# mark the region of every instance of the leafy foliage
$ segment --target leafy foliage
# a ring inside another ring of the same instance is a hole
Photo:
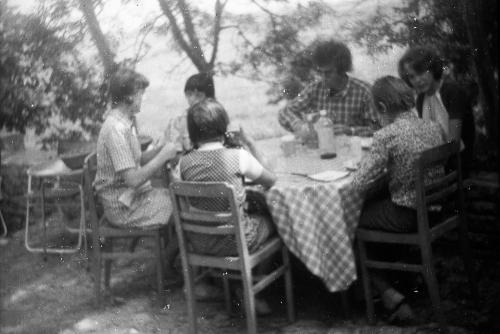
[[[37,135],[45,136],[42,142],[48,144],[58,138],[79,137],[85,134],[91,135],[96,133],[97,126],[101,122],[107,99],[100,83],[100,75],[98,69],[89,66],[81,60],[75,48],[79,39],[66,30],[67,26],[55,26],[47,13],[42,12],[37,15],[29,16],[16,13],[3,2],[0,8],[0,116],[0,127],[24,133],[27,128],[33,127]],[[68,124],[75,124],[71,130],[56,124]],[[60,6],[58,14],[64,15],[64,8]]]
[[[323,18],[335,19],[335,13],[328,5],[321,1],[312,1],[305,5],[300,4],[291,13],[279,15],[267,11],[268,17],[265,29],[266,34],[256,42],[252,42],[250,38],[246,38],[244,43],[240,50],[243,59],[233,62],[231,69],[232,73],[248,71],[252,78],[266,81],[271,85],[268,93],[271,98],[270,103],[276,103],[284,99],[293,99],[313,77],[310,47],[311,38],[310,33],[321,24]],[[260,27],[261,23],[255,22]],[[242,30],[239,35],[244,35]]]
[[[460,1],[418,0],[404,1],[400,6],[392,7],[386,7],[378,6],[374,14],[367,19],[359,20],[350,28],[353,38],[359,45],[366,46],[371,54],[387,52],[394,46],[408,46],[426,44],[436,46],[453,66],[453,73],[459,81],[470,81],[473,73],[473,63],[471,58],[474,52],[471,47]],[[491,53],[496,59],[497,53],[498,26],[496,18],[496,11],[483,12],[478,19],[483,20],[490,43],[488,47]],[[495,8],[486,4],[485,8]],[[485,2],[492,4],[491,0]]]

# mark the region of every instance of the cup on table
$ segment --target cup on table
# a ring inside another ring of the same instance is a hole
[[[282,137],[281,136],[281,140],[280,147],[282,150],[285,157],[288,157],[293,155],[297,152],[297,148],[298,142],[294,135],[286,135]]]
[[[343,156],[352,154],[351,153],[351,137],[344,134],[340,134],[342,135],[337,135],[335,138],[337,145],[337,150],[339,154]]]
[[[353,160],[359,162],[361,159],[363,155],[362,141],[362,137],[356,136],[352,136],[350,141],[350,149],[351,153],[353,156]]]

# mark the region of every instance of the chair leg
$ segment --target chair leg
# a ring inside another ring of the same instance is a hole
[[[91,264],[94,277],[95,299],[96,306],[98,309],[101,305],[101,263],[102,265],[101,251],[99,243],[99,241],[97,245],[92,245],[93,251],[93,257],[92,264]]]
[[[460,238],[460,243],[462,254],[462,258],[464,262],[464,266],[468,276],[471,287],[473,298],[476,304],[479,304],[479,297],[476,272],[475,273],[473,262],[472,253],[469,240],[467,234],[467,230],[465,226],[464,226],[463,221],[459,230]]]
[[[158,231],[155,237],[155,241],[156,243],[155,247],[156,255],[156,266],[157,286],[159,299],[163,301],[163,276],[162,255],[162,244],[161,235],[159,231]]]
[[[289,322],[295,322],[296,317],[295,310],[293,290],[293,283],[292,279],[290,259],[289,255],[288,250],[284,245],[282,249],[283,264],[287,267],[284,275],[285,283],[285,290],[287,301],[287,314]]]
[[[223,274],[222,272],[223,287],[224,291],[225,305],[227,314],[230,315],[232,311],[231,302],[231,297],[230,286],[228,276],[226,272],[224,272]]]
[[[136,247],[137,247],[137,245],[141,238],[140,237],[137,237],[133,238],[129,247],[129,252],[134,252]]]
[[[185,287],[185,291],[187,302],[189,326],[188,333],[193,334],[197,334],[197,321],[196,302],[194,294],[194,287],[193,270],[191,266],[187,265],[187,263],[183,263],[183,267]]]
[[[104,285],[105,289],[109,289],[110,285],[111,268],[112,260],[108,259],[104,259]],[[113,250],[113,243],[112,239],[108,239],[105,245],[106,252],[112,252]]]
[[[255,306],[255,297],[252,286],[253,286],[251,268],[243,268],[246,270],[242,270],[242,274],[243,278],[242,283],[243,283],[244,299],[246,317],[247,327],[247,334],[257,334],[257,320]]]
[[[340,292],[342,307],[343,311],[346,318],[350,318],[351,316],[351,309],[349,299],[349,290],[340,291]]]
[[[423,268],[423,273],[427,286],[432,305],[437,319],[439,324],[441,328],[445,328],[445,320],[441,305],[440,297],[439,295],[438,284],[432,259],[432,250],[430,244],[426,244],[421,246],[421,252]]]
[[[369,275],[369,272],[366,266],[367,256],[365,243],[361,240],[357,240],[358,250],[359,251],[361,275],[362,279],[365,298],[367,317],[369,323],[371,324],[375,323],[373,298],[371,282]]]

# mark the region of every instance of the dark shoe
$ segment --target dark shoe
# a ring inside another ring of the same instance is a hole
[[[255,298],[255,310],[257,315],[264,316],[272,314],[272,310],[268,303],[263,299],[256,297]],[[235,289],[235,293],[237,297],[240,301],[241,305],[245,305],[244,304],[243,292],[241,288]]]
[[[404,297],[397,305],[390,310],[390,314],[387,321],[391,324],[399,326],[405,326],[412,325],[416,323],[416,317],[408,303]]]
[[[257,315],[264,316],[272,314],[272,310],[268,303],[263,299],[259,298],[255,298],[255,308]]]
[[[197,301],[218,301],[223,300],[224,296],[223,290],[213,285],[209,284],[205,282],[199,282],[194,284],[194,294]]]

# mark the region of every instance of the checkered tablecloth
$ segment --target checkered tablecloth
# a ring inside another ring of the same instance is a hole
[[[350,159],[348,155],[338,157],[331,160],[320,160],[317,153],[313,151],[302,152],[292,157],[285,158],[279,155],[279,151],[274,150],[275,155],[275,169],[279,178],[276,184],[267,192],[266,199],[278,231],[289,250],[301,260],[311,272],[321,278],[331,292],[347,289],[356,278],[355,258],[353,252],[353,244],[354,232],[359,220],[362,203],[362,195],[350,187],[351,180],[350,175],[332,182],[318,182],[307,177],[294,175],[289,173],[304,173],[308,171],[315,173],[327,170],[344,170],[344,162]]]

